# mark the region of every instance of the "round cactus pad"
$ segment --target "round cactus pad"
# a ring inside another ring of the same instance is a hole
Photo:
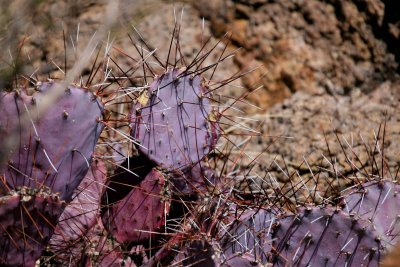
[[[215,127],[216,116],[209,100],[210,95],[206,93],[206,88],[200,75],[190,75],[177,69],[171,69],[164,74],[156,78],[147,91],[142,92],[148,94],[148,98],[143,98],[139,97],[138,101],[132,112],[131,116],[132,136],[140,141],[139,150],[146,155],[159,166],[165,169],[170,170],[183,169],[196,163],[203,159],[213,148],[217,140],[217,127]]]

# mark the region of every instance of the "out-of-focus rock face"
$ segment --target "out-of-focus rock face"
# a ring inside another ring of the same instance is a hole
[[[294,199],[307,202],[313,198],[318,202],[324,201],[319,194],[323,197],[334,197],[334,192],[343,189],[347,185],[382,175],[387,178],[395,179],[399,167],[400,119],[398,108],[400,101],[400,84],[387,82],[377,87],[373,92],[366,95],[362,94],[360,90],[353,90],[350,96],[313,95],[303,92],[298,92],[281,104],[276,106],[263,115],[254,115],[253,119],[259,119],[248,126],[260,131],[261,135],[251,139],[247,147],[253,159],[262,153],[253,169],[253,173],[258,174],[260,178],[254,178],[250,183],[241,183],[242,190],[250,189],[257,191],[275,187],[277,181],[285,193]],[[293,186],[298,190],[294,192],[289,192]],[[242,165],[248,167],[249,160]],[[344,178],[345,176],[353,179]]]
[[[236,73],[239,68],[262,66],[235,83],[240,86],[244,84],[248,90],[263,84],[263,88],[248,97],[250,101],[263,108],[268,108],[290,96],[297,91],[346,95],[355,88],[360,88],[364,93],[370,91],[382,82],[395,77],[399,70],[400,54],[400,16],[396,12],[400,7],[398,1],[380,0],[283,0],[279,1],[261,0],[214,0],[182,1],[183,3],[173,4],[160,0],[120,0],[118,8],[118,21],[111,31],[110,39],[117,48],[132,56],[137,54],[127,34],[135,35],[131,24],[137,28],[160,57],[165,60],[175,21],[181,21],[180,45],[184,56],[192,59],[198,52],[202,44],[210,35],[214,35],[205,51],[209,50],[218,39],[228,31],[232,32],[232,41],[226,52],[242,46],[236,57],[219,66],[214,78],[216,80]],[[25,73],[30,74],[36,70],[40,74],[54,73],[59,70],[53,62],[63,67],[64,61],[64,50],[63,33],[66,37],[67,53],[67,68],[71,67],[93,35],[105,21],[108,6],[106,0],[96,1],[89,0],[64,2],[49,0],[23,6],[18,0],[4,5],[6,12],[0,17],[0,21],[6,21],[15,17],[9,25],[12,32],[20,33],[19,39],[10,33],[1,42],[14,40],[10,47],[18,48],[17,42],[24,42],[23,51],[29,53],[30,60],[24,66]],[[224,47],[223,42],[204,64],[209,64],[216,61]],[[128,58],[112,49],[110,53],[117,54],[118,63],[124,67]],[[244,90],[237,87],[229,91],[237,98]],[[206,19],[203,27],[202,16]],[[0,36],[4,32],[0,28]],[[9,56],[7,51],[3,57]]]
[[[248,1],[237,1],[227,0],[209,1],[199,0],[197,5],[201,15],[205,16],[211,23],[211,29],[217,37],[228,31],[232,31],[233,44],[244,48],[236,59],[236,63],[242,67],[248,64],[263,65],[261,69],[244,78],[245,85],[249,87],[260,83],[264,86],[252,100],[263,107],[269,107],[298,91],[334,93],[344,95],[357,88],[364,92],[370,92],[377,84],[394,77],[398,66],[394,54],[398,54],[395,43],[399,44],[399,35],[398,18],[390,17],[393,4],[385,6],[384,1],[376,0],[362,0],[358,1],[338,0],[320,1],[316,0]]]

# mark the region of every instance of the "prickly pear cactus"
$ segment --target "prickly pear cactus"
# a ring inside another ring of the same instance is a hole
[[[198,239],[200,240],[193,240],[183,243],[183,247],[180,248],[180,252],[176,256],[174,260],[171,265],[174,266],[179,266],[214,267],[220,266],[220,249],[218,244],[214,241],[208,241]]]
[[[121,243],[126,242],[132,242],[136,243],[148,240],[164,227],[167,213],[168,214],[170,206],[168,194],[166,187],[166,181],[164,175],[156,169],[152,169],[139,186],[133,188],[129,194],[119,202],[113,205],[106,210],[103,216],[104,225],[109,228],[110,233],[115,237],[117,241]]]
[[[298,209],[298,215],[292,215],[280,219],[278,224],[273,227],[271,256],[270,260],[274,266],[378,266],[381,255],[381,251],[382,247],[377,235],[370,223],[354,216],[353,217],[340,210],[328,207],[321,208],[317,207],[307,207]]]
[[[380,181],[372,181],[361,185],[343,198],[344,210],[349,213],[354,214],[372,223],[382,241],[382,245],[386,247],[389,251],[394,246],[399,239],[400,231],[400,198],[399,194],[400,190],[400,185],[394,183],[386,180]]]
[[[272,225],[276,222],[276,212],[271,209],[252,209],[230,216],[235,219],[228,219],[229,223],[220,225],[221,244],[226,255],[233,255],[238,253],[242,254],[247,253],[249,257],[251,257],[254,262],[267,262],[268,256],[270,252],[272,243],[271,234]]]
[[[76,190],[73,196],[73,199],[65,209],[60,218],[49,244],[49,249],[55,254],[58,259],[64,258],[66,262],[70,261],[71,255],[78,255],[74,258],[80,259],[79,255],[84,248],[88,231],[95,226],[100,215],[100,200],[105,188],[106,174],[105,164],[102,161],[94,160],[89,171]]]
[[[200,75],[191,75],[187,72],[177,69],[170,69],[167,72],[156,78],[147,91],[143,91],[132,111],[131,118],[132,136],[140,141],[139,150],[146,155],[160,167],[169,170],[184,169],[193,165],[203,159],[214,147],[218,138],[218,127],[216,123],[217,117],[209,100],[210,96],[206,88]]]
[[[248,253],[236,253],[238,254],[233,254],[225,257],[227,258],[222,262],[221,266],[224,267],[259,267],[264,266],[259,263],[260,262],[254,261],[254,256]]]
[[[200,195],[207,192],[208,188],[211,188],[215,186],[219,183],[218,175],[214,170],[210,168],[205,166],[201,161],[193,166],[183,171],[177,170],[173,173],[171,173],[172,191],[177,195]]]
[[[70,201],[73,192],[85,175],[89,168],[92,154],[103,125],[98,121],[102,114],[102,106],[91,92],[74,86],[68,86],[55,103],[46,103],[45,98],[51,91],[61,88],[59,83],[52,82],[38,85],[37,92],[30,96],[22,91],[0,94],[0,127],[3,138],[12,136],[13,149],[6,152],[8,161],[2,163],[0,167],[0,173],[4,175],[4,182],[0,183],[0,189],[4,192],[22,186],[34,188],[39,188],[44,185],[48,187],[54,192],[59,192],[62,200]],[[38,117],[37,109],[48,106],[44,113]]]
[[[35,266],[35,262],[41,255],[53,232],[58,219],[62,212],[64,207],[64,203],[58,196],[53,194],[50,190],[46,191],[44,187],[40,190],[23,187],[18,191],[10,191],[7,195],[0,197],[0,264],[3,266]]]
[[[120,251],[113,251],[104,253],[103,251],[100,251],[99,255],[96,259],[92,259],[88,258],[88,259],[85,266],[88,267],[136,267],[136,266],[132,260],[128,257],[125,259],[122,253],[118,252]]]
[[[223,252],[218,242],[214,240],[209,241],[203,240],[192,240],[185,243],[176,256],[170,266],[212,267],[242,267],[261,266],[258,262],[254,261],[253,255],[245,253],[227,254]]]
[[[91,229],[90,235],[91,240],[87,243],[88,245],[85,249],[83,259],[85,259],[80,262],[75,262],[76,265],[80,264],[80,266],[93,267],[134,267],[136,266],[128,255],[127,253],[123,253],[121,248],[119,244],[107,238],[106,231],[100,219],[97,225]]]

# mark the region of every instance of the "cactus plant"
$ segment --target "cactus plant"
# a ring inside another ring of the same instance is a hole
[[[184,266],[194,266],[201,267],[199,266],[215,267],[220,265],[220,254],[219,256],[220,250],[218,244],[215,242],[203,240],[190,240],[184,243],[184,247],[181,248],[181,251],[174,260],[173,265]]]
[[[187,72],[177,69],[170,69],[167,72],[156,78],[150,86],[148,92],[144,91],[136,104],[132,110],[131,117],[132,136],[140,141],[139,150],[146,155],[159,166],[169,171],[179,169],[184,169],[193,165],[202,160],[211,150],[215,146],[218,136],[217,126],[215,125],[216,115],[209,100],[210,96],[208,93],[200,75],[191,75]]]
[[[243,212],[237,211],[235,215],[231,214],[227,224],[221,224],[220,228],[221,244],[226,255],[233,255],[238,253],[242,254],[246,253],[254,261],[266,263],[270,252],[272,243],[271,234],[272,225],[276,222],[276,212],[269,208],[270,209],[248,209]]]
[[[84,254],[80,263],[82,266],[91,267],[123,267],[121,266],[130,267],[134,267],[136,266],[127,254],[123,252],[119,244],[112,240],[108,239],[103,225],[100,219],[97,225],[93,229],[92,235],[92,239],[89,244],[85,249]],[[78,265],[79,261],[74,264]],[[75,256],[74,260],[78,259]]]
[[[259,263],[260,262],[254,261],[254,256],[250,254],[246,253],[242,254],[243,253],[238,253],[236,254],[235,254],[228,256],[226,260],[224,260],[221,266],[226,267],[259,267],[263,266]]]
[[[388,180],[382,180],[380,181],[372,181],[359,185],[349,193],[345,195],[343,199],[344,209],[347,213],[355,214],[363,219],[372,223],[382,241],[383,246],[390,250],[396,243],[399,239],[400,231],[400,220],[399,216],[400,212],[400,199],[398,195],[400,188],[400,186]]]
[[[2,136],[12,136],[15,142],[15,149],[8,151],[7,157],[8,161],[0,165],[0,171],[4,176],[0,188],[3,192],[23,186],[34,188],[40,188],[44,185],[50,188],[54,192],[58,192],[62,200],[70,201],[74,191],[88,170],[94,148],[103,126],[98,120],[102,115],[102,107],[93,94],[86,90],[72,85],[68,87],[58,100],[50,105],[45,101],[47,93],[60,87],[60,83],[52,82],[37,85],[37,92],[30,96],[23,91],[0,94],[0,124]],[[39,116],[35,111],[49,105],[45,113]],[[21,118],[29,118],[29,124],[23,125]]]
[[[91,168],[76,190],[73,196],[73,199],[65,209],[59,219],[59,221],[49,243],[50,250],[54,253],[59,261],[62,257],[66,262],[71,261],[71,256],[78,259],[80,258],[79,256],[84,249],[89,230],[94,227],[100,215],[100,199],[105,188],[106,172],[104,162],[95,160],[91,163]]]
[[[175,170],[175,172],[171,174],[172,191],[179,196],[191,195],[193,196],[200,195],[200,193],[204,194],[210,188],[217,185],[219,182],[218,176],[214,170],[206,166],[203,162],[200,162],[185,170]]]
[[[377,234],[369,222],[347,214],[339,209],[328,207],[306,207],[298,209],[298,215],[291,215],[280,219],[278,224],[272,227],[272,246],[270,262],[275,266],[378,266],[380,260],[382,247]]]
[[[173,266],[196,266],[201,267],[205,266],[212,267],[241,267],[260,266],[262,265],[254,260],[254,256],[246,253],[242,253],[228,254],[224,253],[219,243],[215,240],[208,241],[204,240],[190,240],[181,247],[179,252],[171,264]]]
[[[8,194],[0,198],[0,263],[3,266],[34,266],[36,261],[40,256],[52,234],[58,219],[63,210],[65,204],[58,196],[54,194],[47,188],[43,187],[39,190],[26,187],[22,187],[17,191],[9,191]]]
[[[238,162],[247,154],[244,150],[246,140],[231,140],[225,135],[227,142],[240,150],[236,159],[230,159],[231,154],[219,150],[217,143],[223,123],[247,130],[229,114],[220,122],[223,112],[217,108],[225,96],[221,95],[217,102],[210,93],[241,76],[237,75],[223,81],[209,83],[202,74],[212,68],[211,81],[219,63],[231,56],[223,57],[223,51],[215,65],[201,66],[211,53],[202,47],[191,63],[186,64],[179,46],[180,25],[175,25],[169,53],[164,66],[154,52],[147,53],[135,46],[141,57],[128,71],[124,71],[112,60],[124,75],[115,75],[114,69],[108,67],[111,57],[107,58],[106,77],[102,77],[98,93],[104,97],[107,106],[113,105],[119,111],[107,110],[107,119],[102,120],[108,129],[124,139],[107,143],[107,138],[102,135],[102,145],[110,146],[112,155],[105,156],[114,167],[107,168],[111,177],[106,177],[105,167],[98,162],[92,162],[92,170],[86,175],[102,126],[98,119],[102,116],[103,107],[90,91],[71,85],[41,116],[35,112],[44,106],[47,93],[58,88],[59,82],[40,83],[35,86],[36,91],[31,97],[24,90],[0,94],[0,137],[15,136],[13,149],[2,154],[0,161],[0,265],[20,265],[33,266],[51,237],[49,249],[58,265],[102,266],[161,266],[165,264],[188,266],[223,266],[228,267],[272,265],[277,266],[341,266],[378,265],[385,243],[394,244],[398,237],[397,214],[390,214],[387,210],[398,210],[396,194],[398,186],[387,182],[370,182],[343,196],[344,209],[340,210],[327,206],[316,207],[312,206],[299,207],[293,215],[284,209],[294,207],[286,201],[285,188],[271,184],[274,194],[257,197],[236,193],[233,183],[237,175],[252,179],[252,175],[242,175]],[[287,174],[290,194],[305,189],[310,193],[306,200],[315,201],[316,188],[309,190],[307,181],[293,185],[291,176]],[[125,88],[124,78],[133,84],[143,79],[145,83],[136,88]],[[153,70],[147,59],[153,55],[162,70]],[[243,98],[234,96],[226,106],[226,110]],[[100,68],[93,66],[88,79],[89,84]],[[124,114],[126,107],[113,100],[131,104],[129,115]],[[144,73],[138,77],[128,77],[142,67]],[[107,83],[116,79],[118,90],[113,92],[113,85]],[[246,168],[250,169],[258,162],[255,158]],[[211,166],[223,167],[219,175]],[[279,203],[279,213],[269,203]],[[234,208],[224,209],[227,203],[235,203]],[[110,56],[112,48],[107,44],[106,55]],[[319,201],[334,201],[324,195]],[[144,248],[138,252],[132,251],[132,246]],[[155,80],[148,85],[149,72]],[[70,202],[59,220],[64,205]],[[176,41],[175,56],[171,46]],[[179,62],[184,64],[185,68],[177,68]],[[43,255],[40,264],[47,264]],[[141,38],[142,46],[149,47]],[[225,134],[237,130],[227,129]],[[217,162],[224,157],[225,162]]]
[[[156,234],[156,232],[162,229],[165,224],[166,215],[168,214],[170,205],[168,197],[168,191],[166,188],[166,181],[164,175],[156,169],[152,169],[145,179],[124,198],[119,202],[112,205],[104,212],[103,217],[104,224],[114,236],[119,243],[130,242],[138,243],[149,239]]]

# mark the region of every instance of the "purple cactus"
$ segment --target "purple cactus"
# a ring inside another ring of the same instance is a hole
[[[215,267],[220,266],[220,252],[219,245],[215,241],[197,240],[189,240],[188,242],[184,242],[182,247],[171,264],[173,266],[182,266],[205,267]]]
[[[221,223],[220,228],[221,244],[227,256],[239,253],[241,254],[246,253],[255,261],[266,263],[270,252],[272,243],[271,234],[272,225],[276,222],[276,211],[269,209],[250,209],[243,212],[237,211],[233,215],[232,213],[227,218],[228,224]]]
[[[260,262],[254,261],[254,256],[248,253],[236,253],[238,254],[233,254],[229,256],[222,262],[221,267],[259,267],[264,266],[259,263]]]
[[[390,250],[396,243],[399,239],[400,231],[400,220],[399,216],[400,212],[400,197],[397,192],[400,192],[400,186],[390,181],[373,181],[363,184],[348,194],[344,196],[343,200],[344,206],[344,211],[359,216],[365,220],[372,222],[381,240],[383,246]]]
[[[377,235],[370,223],[356,217],[353,217],[340,210],[328,207],[321,208],[317,207],[307,207],[298,209],[298,215],[287,216],[279,220],[279,223],[272,227],[273,231],[272,255],[270,259],[275,266],[378,266],[382,248]]]
[[[169,211],[170,204],[167,193],[165,177],[161,172],[156,169],[152,169],[139,186],[133,188],[129,194],[119,202],[114,204],[104,213],[103,218],[104,225],[106,226],[119,243],[128,242],[138,243],[149,239],[165,225],[165,218]]]
[[[50,249],[56,256],[58,260],[62,258],[67,262],[71,261],[71,255],[75,259],[79,259],[82,251],[85,246],[88,231],[98,222],[100,206],[100,200],[105,188],[104,184],[106,180],[106,173],[105,164],[101,161],[94,160],[91,165],[91,168],[76,190],[73,196],[73,199],[65,209],[60,218],[49,244]]]
[[[132,260],[128,257],[124,259],[123,255],[120,251],[112,250],[114,251],[104,253],[103,251],[100,251],[99,256],[95,259],[88,259],[85,266],[88,267],[95,267],[93,266],[100,267],[136,267],[136,266]]]
[[[202,165],[204,165],[201,161],[193,166],[187,169],[183,170],[177,170],[171,174],[172,190],[176,195],[199,195],[203,194],[207,192],[208,188],[216,185],[219,181],[217,173],[212,169]]]
[[[40,190],[23,187],[18,191],[10,191],[7,195],[0,198],[0,263],[3,266],[35,266],[35,262],[41,255],[53,232],[58,219],[64,207],[64,204],[57,195],[52,194],[50,190],[44,191],[44,187]]]
[[[70,85],[55,103],[45,103],[47,93],[60,87],[60,83],[51,82],[38,85],[37,92],[30,96],[26,95],[23,91],[10,93],[1,93],[0,98],[0,118],[1,138],[12,136],[15,146],[6,156],[8,162],[0,164],[0,173],[4,174],[3,183],[0,183],[0,190],[5,191],[23,186],[34,188],[49,187],[54,192],[59,192],[61,199],[69,202],[74,191],[89,169],[92,154],[103,126],[98,122],[102,115],[102,107],[93,94],[87,90]],[[49,104],[43,115],[38,116],[36,110]],[[27,123],[22,123],[22,118],[28,118]]]
[[[206,88],[200,75],[189,75],[187,72],[176,69],[171,69],[160,76],[155,78],[148,91],[142,93],[133,109],[131,116],[132,136],[140,141],[139,150],[159,166],[169,171],[179,169],[184,169],[192,166],[203,159],[215,146],[218,136],[218,126],[216,122],[216,116],[209,100],[210,96],[207,92]]]
[[[105,230],[103,225],[100,220],[96,230],[101,232],[92,238],[94,242],[86,248],[84,259],[85,264],[80,263],[81,264],[80,266],[92,267],[134,267],[136,266],[129,256],[125,253],[123,253],[120,246],[114,241],[109,240],[104,233]],[[76,262],[78,266],[79,262]]]
[[[246,253],[227,254],[223,252],[221,248],[219,243],[214,240],[209,241],[203,240],[193,240],[186,242],[174,259],[171,264],[171,266],[180,266],[203,267],[244,267],[261,266],[258,262],[254,261],[254,256]]]

